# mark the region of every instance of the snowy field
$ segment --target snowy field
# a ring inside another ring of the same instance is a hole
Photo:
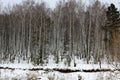
[[[80,69],[82,70],[83,69],[87,70],[92,69],[100,69],[100,68],[99,64],[84,64],[84,62],[80,60],[76,62],[78,63],[77,64],[76,67],[73,67],[71,62],[71,67],[68,67],[63,64],[64,63],[55,64],[53,60],[51,59],[47,65],[41,66],[35,66],[31,64],[28,64],[24,62],[17,64],[16,63],[12,64],[13,63],[5,64],[0,64],[0,67],[2,67],[16,68],[15,70],[7,69],[0,69],[0,80],[120,80],[120,73],[119,71],[109,72],[110,71],[106,72],[79,72],[63,73],[56,71],[45,71],[43,70],[31,71],[27,69],[37,68],[50,69],[56,68],[65,69],[72,69],[70,70]],[[111,65],[106,64],[102,64],[101,67],[101,69],[113,69],[115,68]],[[78,64],[79,63],[81,64]]]
[[[83,72],[67,73],[62,73],[54,71],[49,72],[48,70],[48,72],[42,71],[32,71],[24,70],[26,71],[22,70],[17,70],[18,69],[14,70],[0,70],[0,80],[120,80],[119,76],[120,76],[119,72],[99,72],[87,73]]]

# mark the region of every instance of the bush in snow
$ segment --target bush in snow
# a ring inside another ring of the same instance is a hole
[[[27,75],[27,80],[37,80],[38,74],[34,72],[31,73]]]

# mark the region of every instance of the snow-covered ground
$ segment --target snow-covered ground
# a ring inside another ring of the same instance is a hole
[[[35,66],[31,64],[25,63],[27,62],[22,62],[18,64],[18,63],[1,64],[0,63],[0,67],[3,67],[16,68],[15,70],[5,69],[0,69],[0,80],[120,80],[120,74],[119,70],[117,73],[117,71],[113,72],[90,72],[92,73],[88,72],[87,73],[85,72],[80,72],[66,73],[62,73],[55,71],[45,71],[41,70],[35,71],[30,71],[27,69],[35,68],[52,69],[54,68],[71,69],[71,70],[78,69],[82,70],[83,69],[87,70],[92,69],[100,69],[100,65],[98,64],[84,64],[86,63],[82,60],[76,60],[76,65],[77,63],[76,67],[73,67],[73,62],[72,62],[70,67],[64,65],[64,62],[61,62],[57,64],[56,65],[53,59],[50,59],[47,65],[39,66]],[[114,69],[113,65],[109,65],[105,63],[103,64],[101,64],[101,68],[104,69]],[[23,70],[24,69],[26,70]],[[79,79],[80,78],[82,79]]]
[[[112,72],[114,73],[110,72],[99,72],[95,73],[97,72],[89,73],[80,72],[72,73],[62,73],[53,71],[53,72],[37,71],[27,71],[19,70],[15,69],[17,70],[0,70],[0,80],[119,80],[119,76],[120,76],[119,72]]]
[[[108,63],[101,64],[101,68],[99,64],[95,64],[91,63],[92,64],[86,64],[84,60],[77,60],[76,58],[76,67],[74,67],[74,64],[72,60],[71,65],[72,66],[68,66],[64,64],[66,63],[63,61],[64,62],[59,62],[57,65],[55,62],[53,59],[54,58],[49,59],[49,62],[46,64],[42,66],[38,65],[40,66],[36,66],[31,63],[28,64],[28,63],[24,61],[20,61],[22,62],[20,63],[15,62],[17,63],[11,63],[3,64],[5,63],[1,64],[0,63],[0,67],[5,67],[14,68],[29,69],[34,68],[38,68],[49,69],[47,68],[51,69],[55,68],[66,69],[70,69],[74,70],[75,69],[80,69],[78,70],[83,69],[87,69],[85,70],[92,69],[101,69],[99,68],[104,69],[114,69],[113,65],[107,64]]]

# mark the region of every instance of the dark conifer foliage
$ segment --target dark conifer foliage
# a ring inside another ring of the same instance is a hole
[[[113,60],[117,60],[116,59],[117,54],[119,57],[119,52],[120,46],[119,48],[120,43],[119,45],[120,41],[119,38],[120,40],[120,35],[119,37],[120,33],[119,29],[120,27],[120,14],[118,10],[117,9],[114,4],[110,4],[112,5],[108,6],[108,8],[106,12],[106,19],[107,17],[105,28],[104,27],[106,35],[106,37],[105,35],[107,42],[106,40],[106,44],[109,44],[105,47],[109,47],[109,49],[108,49],[112,55]]]

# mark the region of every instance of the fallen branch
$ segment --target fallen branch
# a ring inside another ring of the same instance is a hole
[[[22,70],[37,71],[41,70],[48,71],[57,71],[62,73],[66,73],[77,72],[109,72],[120,71],[120,69],[73,69],[75,70],[71,69],[64,69],[56,68],[48,69],[50,68],[43,69],[45,68],[34,68],[28,69],[16,68],[4,67],[0,67],[0,69],[4,69],[13,70],[17,69]]]

